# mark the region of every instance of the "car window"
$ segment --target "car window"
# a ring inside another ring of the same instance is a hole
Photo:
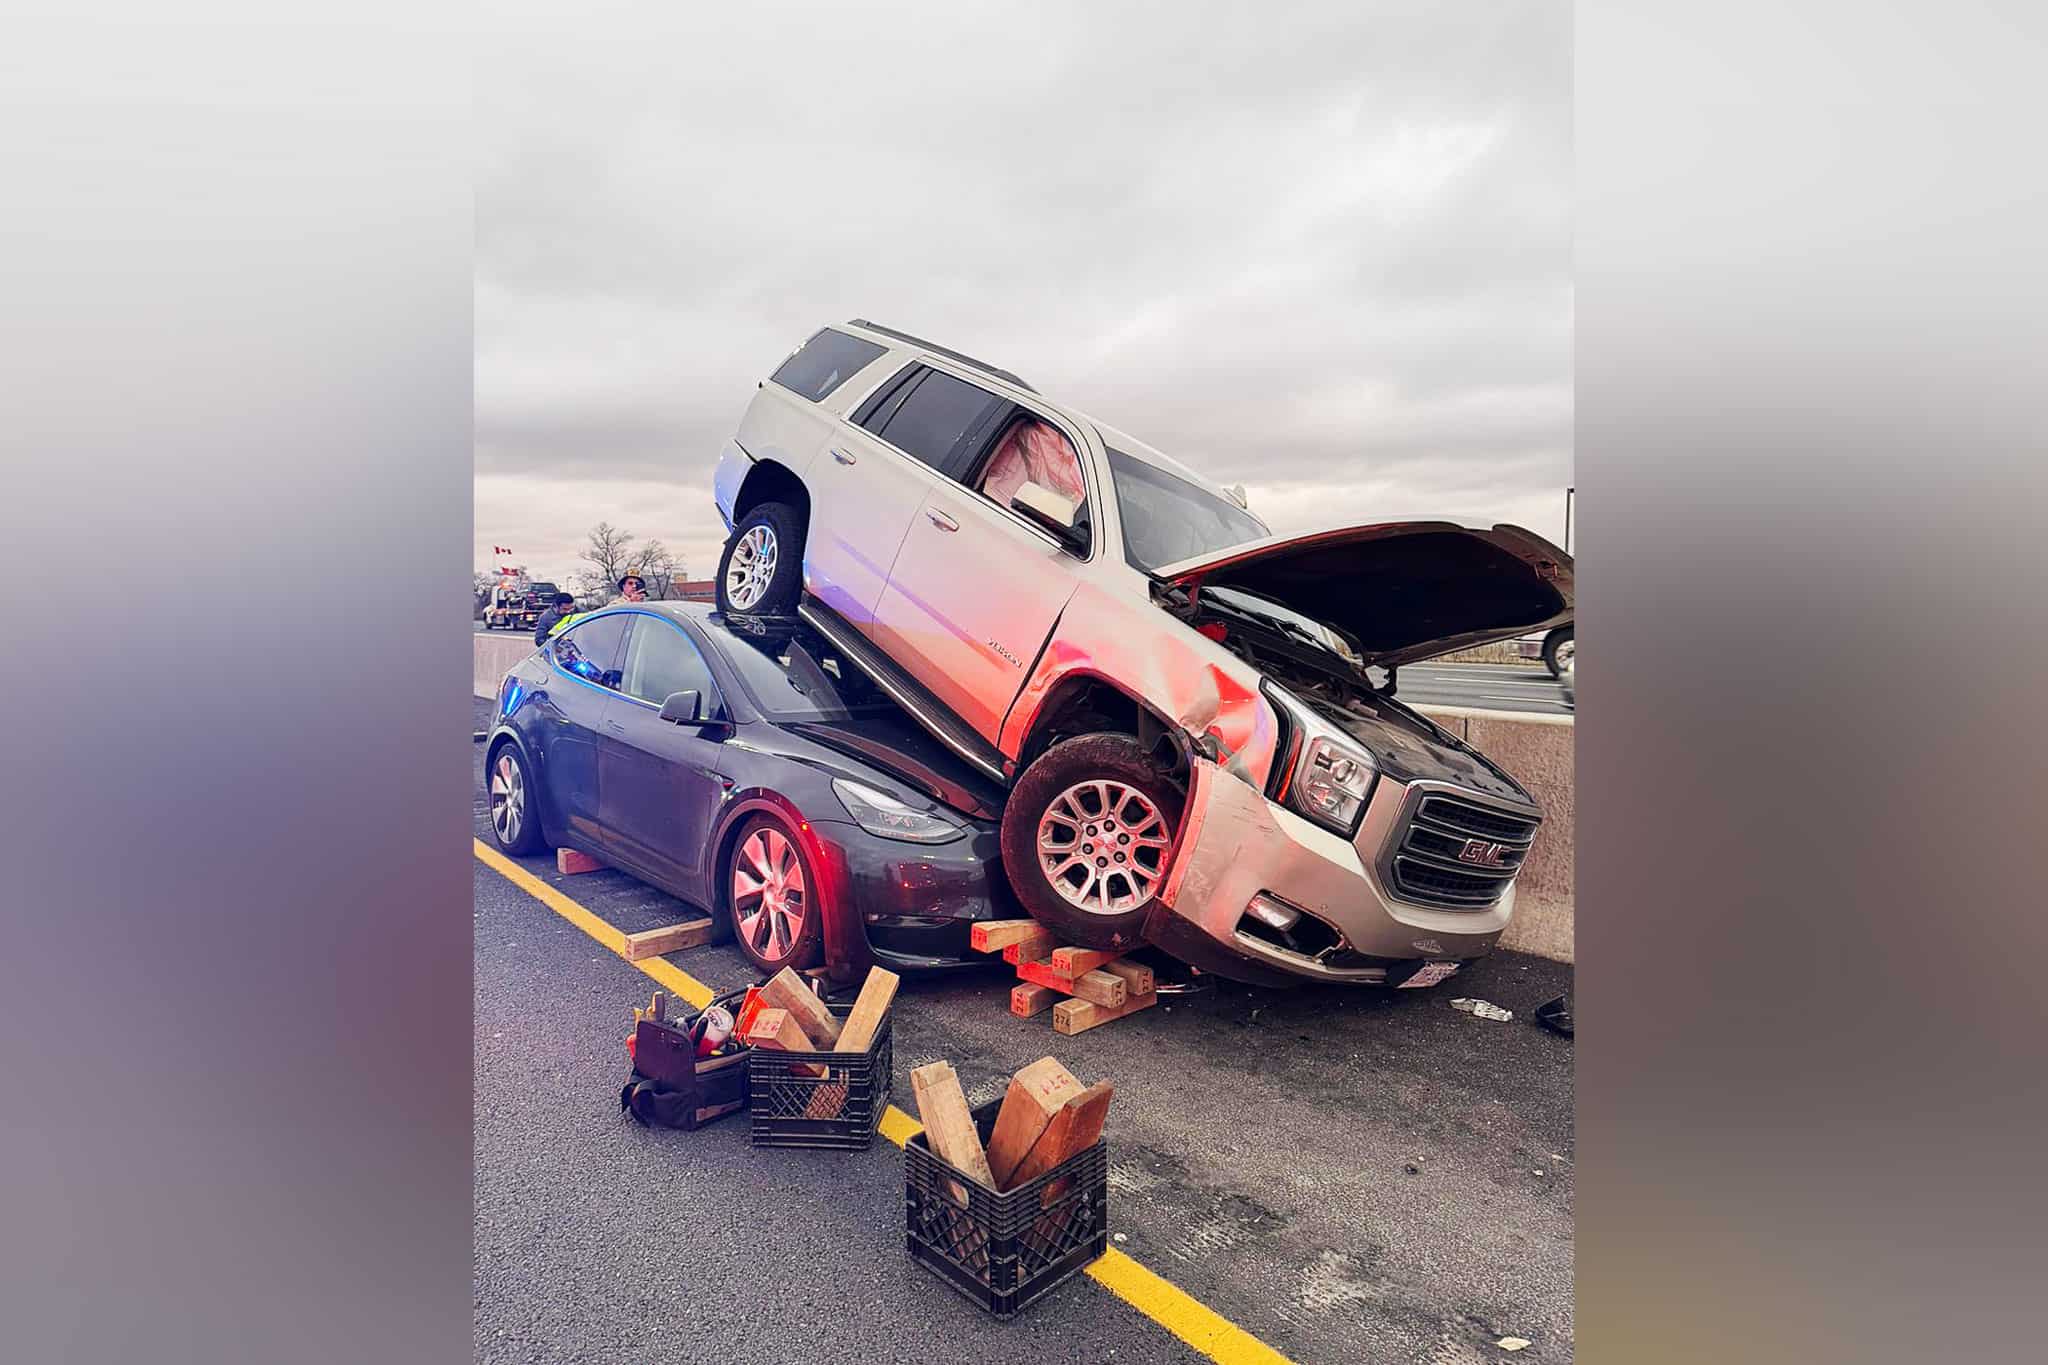
[[[897,705],[862,671],[808,626],[776,627],[759,634],[726,630],[723,652],[755,705],[766,717],[779,722],[842,720],[895,711]]]
[[[882,346],[828,328],[820,331],[777,369],[771,377],[772,381],[815,402],[826,398],[846,380],[885,352]]]
[[[704,715],[712,714],[715,690],[710,673],[699,651],[680,627],[642,612],[635,623],[626,648],[620,690],[630,696],[659,705],[674,693],[695,690],[703,696]]]
[[[591,683],[617,690],[621,676],[616,661],[632,613],[618,613],[594,618],[577,624],[550,640],[549,647],[558,666]]]
[[[925,376],[883,427],[880,435],[897,448],[932,467],[943,470],[967,433],[995,410],[1003,401],[986,391],[936,369]]]
[[[1037,483],[1076,504],[1076,522],[1083,525],[1089,520],[1086,487],[1078,455],[1062,431],[1049,423],[1028,415],[1013,420],[994,446],[976,486],[979,491],[1007,510],[1018,489],[1027,481]]]
[[[924,367],[914,362],[907,365],[877,387],[873,393],[856,409],[852,421],[872,433],[879,434],[902,401],[914,387]]]
[[[1269,536],[1267,528],[1244,509],[1189,482],[1110,447],[1107,452],[1129,563],[1145,571]]]

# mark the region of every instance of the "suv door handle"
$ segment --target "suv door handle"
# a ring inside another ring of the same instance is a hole
[[[953,532],[958,530],[958,523],[949,516],[937,510],[927,508],[926,515],[931,523],[942,531]]]
[[[851,466],[857,462],[855,455],[835,447],[830,450],[835,460],[843,465]]]

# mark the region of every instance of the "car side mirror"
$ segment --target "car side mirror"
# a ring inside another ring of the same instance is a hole
[[[1086,535],[1078,514],[1080,505],[1057,492],[1033,481],[1024,481],[1012,496],[1010,508],[1026,519],[1051,534],[1070,550],[1080,554],[1086,547]]]
[[[701,693],[696,690],[686,690],[670,694],[665,701],[659,713],[662,720],[678,724],[698,724],[703,719]]]

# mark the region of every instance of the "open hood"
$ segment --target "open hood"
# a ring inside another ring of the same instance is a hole
[[[1199,598],[1201,588],[1218,585],[1255,594],[1349,635],[1366,664],[1391,667],[1555,626],[1573,618],[1573,559],[1552,543],[1518,526],[1472,528],[1446,521],[1407,521],[1352,527],[1293,537],[1272,537],[1161,567],[1154,574]]]

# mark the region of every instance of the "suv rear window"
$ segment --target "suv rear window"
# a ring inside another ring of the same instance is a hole
[[[1268,536],[1272,533],[1247,511],[1188,482],[1111,447],[1107,452],[1121,516],[1128,562],[1145,571]]]
[[[828,328],[820,331],[771,375],[772,381],[814,402],[826,398],[847,379],[884,353],[882,346]]]

